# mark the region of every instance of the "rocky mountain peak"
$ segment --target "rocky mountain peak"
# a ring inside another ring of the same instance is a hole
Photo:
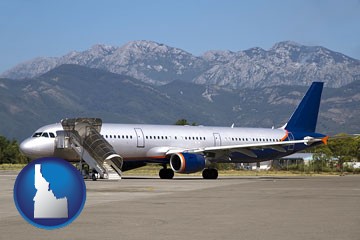
[[[221,50],[212,50],[205,52],[201,57],[205,60],[211,62],[225,63],[231,61],[229,60],[233,59],[236,54],[236,53],[233,52],[228,50],[223,51]]]
[[[238,52],[224,51],[207,51],[201,56],[197,57],[183,50],[152,41],[140,40],[130,42],[120,47],[98,44],[85,51],[79,52],[74,51],[57,58],[38,58],[18,65],[2,74],[0,77],[14,78],[18,79],[35,77],[63,64],[74,64],[108,71],[133,77],[154,85],[159,85],[178,80],[232,89],[279,85],[285,84],[290,85],[307,85],[313,81],[325,81],[328,87],[339,87],[360,79],[360,61],[320,46],[306,46],[290,41],[279,42],[268,50],[257,47]]]
[[[100,55],[108,55],[113,53],[113,52],[118,48],[113,46],[102,44],[97,44],[93,45],[90,49],[90,52],[96,53]]]
[[[152,52],[157,51],[164,52],[168,51],[169,47],[163,44],[158,43],[153,41],[141,40],[137,40],[139,41],[133,41],[129,42],[123,46],[122,45],[121,49],[126,50],[136,51],[147,52]]]
[[[289,51],[294,50],[299,50],[299,49],[304,46],[296,42],[292,41],[280,41],[282,42],[275,43],[271,49],[269,50],[272,51],[282,49]]]
[[[337,52],[332,51],[324,47],[320,46],[306,46],[290,41],[280,42],[275,44],[269,51],[281,57],[286,57],[290,58],[293,62],[308,63],[322,64],[333,63],[346,63],[344,64],[357,62],[359,61],[349,57]]]

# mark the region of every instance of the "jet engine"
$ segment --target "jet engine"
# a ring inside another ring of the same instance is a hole
[[[170,156],[170,165],[173,171],[177,173],[186,173],[186,174],[200,171],[204,169],[206,164],[206,161],[203,155],[198,154],[184,153],[177,153]]]

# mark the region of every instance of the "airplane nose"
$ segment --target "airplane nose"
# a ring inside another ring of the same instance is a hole
[[[20,152],[29,157],[31,157],[32,154],[33,156],[34,150],[33,152],[34,146],[34,145],[31,140],[31,139],[28,138],[21,142],[20,147],[19,145],[20,151]]]
[[[42,157],[49,157],[53,155],[54,153],[54,139],[50,138],[43,138],[39,137],[37,138],[28,138],[26,139],[22,142],[21,143],[19,147],[21,152],[26,156],[32,159],[34,159]]]

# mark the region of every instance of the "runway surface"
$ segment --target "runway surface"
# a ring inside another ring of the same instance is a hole
[[[175,239],[274,239],[278,240],[285,239],[348,239],[360,240],[360,176],[304,177],[221,177],[217,180],[205,180],[198,178],[177,177],[172,180],[161,180],[156,178],[140,177],[125,178],[117,182],[105,181],[86,181],[87,189],[87,201],[82,213],[72,224],[64,228],[50,231],[36,228],[25,221],[16,210],[12,196],[12,191],[16,174],[2,171],[0,175],[0,239],[140,239]]]

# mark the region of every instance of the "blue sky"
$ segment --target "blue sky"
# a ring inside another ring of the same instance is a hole
[[[360,59],[360,0],[292,0],[273,0],[269,1],[253,0],[150,0],[106,0],[100,1],[86,0],[63,0],[59,1],[43,0],[2,0],[0,6],[0,73],[12,67],[21,62],[40,56],[61,56],[73,50],[82,51],[98,43],[119,46],[133,40],[152,40],[185,50],[196,55],[200,55],[207,50],[225,50],[238,51],[257,46],[268,49],[279,41],[290,40],[307,45],[320,45],[355,58]]]

